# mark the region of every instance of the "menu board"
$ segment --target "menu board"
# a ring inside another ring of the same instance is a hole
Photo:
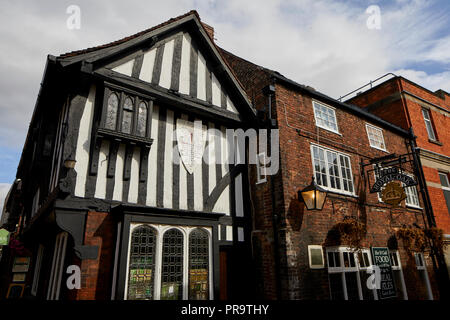
[[[377,290],[378,296],[381,299],[393,298],[397,297],[394,279],[391,264],[389,250],[388,248],[380,247],[371,247],[374,265],[378,266],[380,269],[381,278],[380,289]]]

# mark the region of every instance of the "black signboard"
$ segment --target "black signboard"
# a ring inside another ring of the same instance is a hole
[[[395,168],[389,168],[382,170],[381,171],[380,177],[376,180],[370,191],[371,193],[375,193],[380,192],[381,188],[387,183],[395,180],[400,181],[405,185],[405,187],[417,185],[417,182],[411,177],[405,174],[399,172],[398,168],[393,167]]]
[[[372,252],[373,264],[379,267],[380,269],[381,280],[380,285],[380,289],[377,290],[379,300],[380,299],[395,298],[397,296],[391,264],[390,258],[389,249],[384,247],[372,247],[371,250]]]

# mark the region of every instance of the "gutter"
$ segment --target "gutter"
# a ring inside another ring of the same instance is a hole
[[[349,104],[344,103],[334,99],[313,89],[298,83],[283,76],[272,71],[268,71],[271,73],[272,77],[283,82],[303,91],[314,97],[319,99],[324,100],[333,105],[337,105],[343,109],[351,112],[358,115],[366,118],[372,121],[400,134],[405,137],[409,137],[410,136],[408,131],[401,128],[386,121],[381,118],[362,109],[356,106]]]

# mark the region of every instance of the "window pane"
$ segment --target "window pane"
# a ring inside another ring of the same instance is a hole
[[[125,100],[123,108],[122,128],[122,132],[126,133],[131,134],[132,123],[133,113],[133,103],[132,101],[128,96]]]
[[[374,294],[373,289],[369,289],[367,285],[367,282],[371,274],[367,273],[366,270],[361,270],[360,272],[360,276],[361,286],[363,298],[365,300],[374,300]]]
[[[346,284],[348,300],[359,300],[359,293],[357,281],[357,272],[346,272],[345,275]]]
[[[138,119],[137,128],[137,135],[145,137],[146,133],[147,115],[147,107],[146,103],[142,102],[140,102],[139,107]]]
[[[189,235],[189,300],[208,300],[209,296],[209,240],[208,233],[205,231],[200,229],[196,229]]]
[[[182,232],[176,229],[171,229],[165,233],[163,238],[162,259],[161,289],[161,300],[178,300],[182,299],[183,289],[183,236]]]
[[[358,252],[358,258],[359,266],[362,268],[366,267],[368,265],[366,265],[364,260],[363,258],[363,254],[360,252]]]
[[[366,125],[370,146],[381,149],[385,149],[383,134],[381,129]]]
[[[118,105],[118,98],[116,94],[115,93],[111,93],[108,99],[107,109],[106,111],[105,128],[113,130],[116,130],[117,115]]]
[[[343,290],[342,273],[330,273],[329,276],[331,299],[334,300],[345,300],[344,292]]]
[[[402,278],[402,274],[400,270],[393,270],[393,272],[394,280],[398,298],[404,300],[405,298],[405,294],[403,291]]]
[[[328,252],[327,254],[328,260],[327,258],[328,262],[328,266],[331,267],[335,267],[334,258],[333,252]]]
[[[433,127],[431,121],[430,115],[428,110],[424,109],[422,109],[422,111],[426,127],[428,133],[429,139],[433,140],[437,140],[436,139]]]
[[[442,186],[445,187],[449,188],[450,187],[448,177],[446,173],[439,173],[439,175],[440,181]]]
[[[132,237],[130,257],[128,288],[128,300],[149,300],[154,298],[154,281],[155,259],[156,232],[152,227],[143,226],[135,229],[132,233]]]
[[[348,268],[349,266],[350,268],[349,259],[348,252],[344,252],[343,255],[344,263],[344,267]]]
[[[349,254],[350,263],[350,267],[356,267],[354,254],[355,253],[351,252]]]
[[[341,263],[339,255],[339,252],[333,252],[335,261],[336,267],[341,267]]]
[[[367,252],[364,252],[363,255],[366,267],[367,266],[371,265],[370,264],[368,254]]]
[[[446,199],[446,202],[449,214],[450,214],[450,190],[443,190],[445,201]]]
[[[322,250],[320,249],[316,249],[312,248],[310,249],[311,261],[311,265],[316,266],[321,266],[323,265],[322,254]]]
[[[316,125],[323,127],[330,130],[338,132],[337,131],[337,124],[336,120],[335,111],[331,108],[329,108],[316,102],[313,102],[315,117],[316,121]]]

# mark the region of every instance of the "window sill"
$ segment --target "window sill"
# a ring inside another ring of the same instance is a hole
[[[371,148],[381,151],[382,151],[389,154],[389,153],[386,149],[382,149],[374,146],[371,146]]]
[[[444,145],[440,142],[436,140],[428,139],[429,142],[437,145],[441,146]]]
[[[333,194],[336,195],[346,196],[355,198],[359,198],[358,197],[356,194],[348,192],[327,188],[329,187],[319,186],[322,188],[327,191],[327,193]]]
[[[406,204],[406,208],[421,210],[423,210],[423,209],[422,207],[408,204]]]
[[[149,147],[152,145],[153,139],[137,136],[127,134],[116,131],[103,128],[99,128],[97,134],[98,137],[105,138],[111,138],[111,139],[125,143],[128,143],[143,146]]]
[[[342,134],[337,131],[332,130],[332,129],[321,126],[317,124],[316,125],[317,127],[332,133],[336,134],[340,136],[342,136]]]

